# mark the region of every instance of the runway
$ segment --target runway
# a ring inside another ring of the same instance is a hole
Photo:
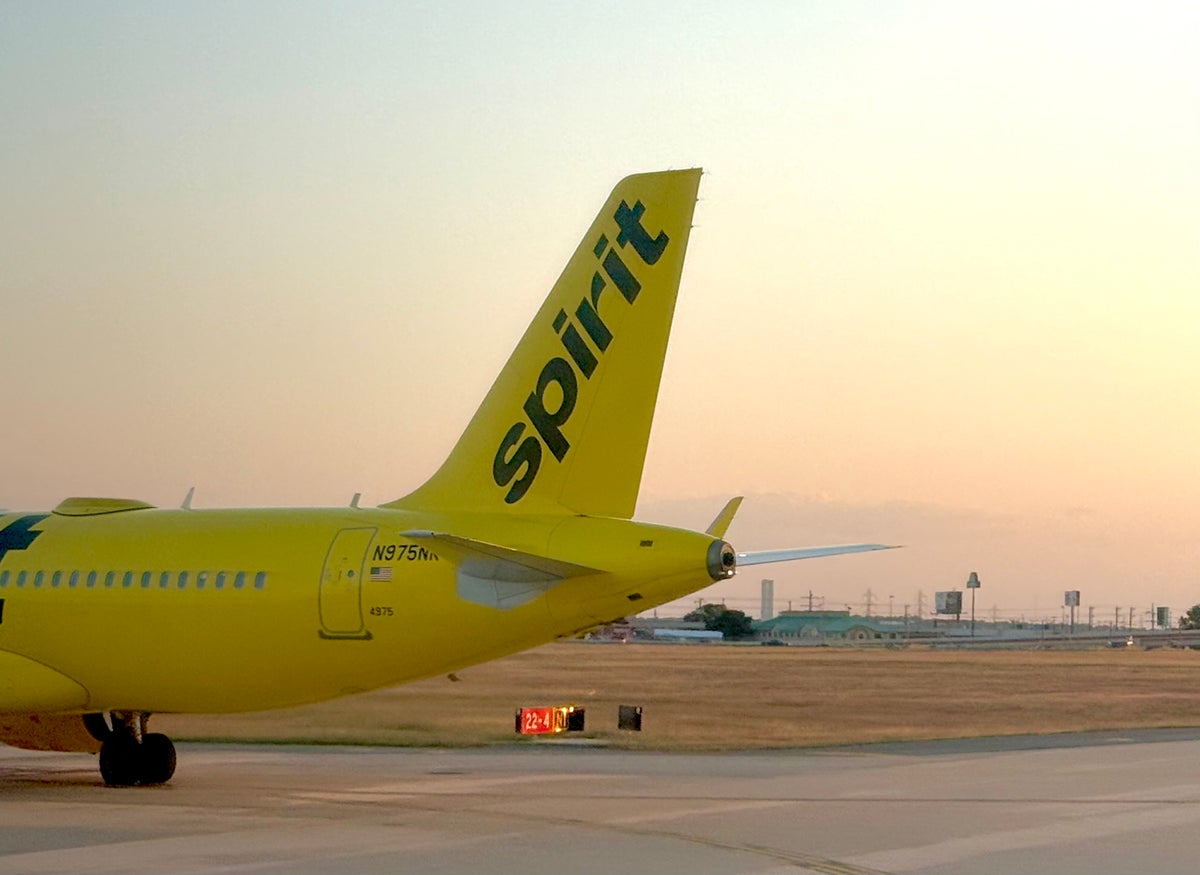
[[[0,750],[0,873],[216,872],[579,873],[1006,873],[1188,873],[1197,870],[1193,837],[1200,826],[1200,730],[1149,731],[885,745],[806,751],[700,754],[635,753],[555,745],[502,749],[449,750],[180,745],[177,777],[164,788],[104,788],[90,756]]]

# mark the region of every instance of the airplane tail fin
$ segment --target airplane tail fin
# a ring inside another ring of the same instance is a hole
[[[543,512],[631,518],[635,507],[701,172],[697,169],[631,175],[617,184],[445,463],[421,488],[383,507],[404,509]]]

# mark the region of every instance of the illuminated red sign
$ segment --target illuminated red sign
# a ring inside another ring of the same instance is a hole
[[[565,709],[550,707],[538,707],[534,708],[522,708],[519,713],[519,732],[526,735],[545,734],[556,734],[565,730]]]

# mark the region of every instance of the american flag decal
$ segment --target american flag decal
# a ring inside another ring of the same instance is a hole
[[[370,566],[369,578],[371,581],[382,582],[391,582],[393,578],[393,568],[390,566]]]

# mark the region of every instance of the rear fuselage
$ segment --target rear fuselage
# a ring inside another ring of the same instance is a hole
[[[462,516],[453,519],[454,532],[596,569],[620,569],[530,584],[515,598],[503,597],[511,582],[463,578],[464,554],[452,544],[422,535],[449,522],[433,516],[386,509],[163,510],[143,508],[78,516],[10,514],[0,518],[0,535],[7,530],[9,547],[0,558],[0,652],[20,655],[67,677],[82,689],[83,701],[55,701],[51,710],[189,712],[257,710],[321,700],[450,671],[536,645],[675,598],[712,581],[705,562],[711,536],[626,521],[578,517]],[[0,684],[0,712],[30,711],[30,703],[6,700]]]

